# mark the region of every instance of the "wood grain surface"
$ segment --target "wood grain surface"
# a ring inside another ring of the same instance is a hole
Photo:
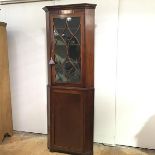
[[[8,56],[7,47],[7,39],[6,28],[6,24],[4,23],[0,23],[0,143],[1,143],[5,134],[13,135],[12,134],[12,120],[11,103],[10,89],[9,72]]]

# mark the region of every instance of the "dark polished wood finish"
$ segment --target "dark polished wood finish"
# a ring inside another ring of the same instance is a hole
[[[48,108],[47,106],[48,114],[48,147],[51,152],[55,151],[67,153],[77,155],[93,155],[93,134],[94,112],[94,24],[94,20],[95,10],[96,4],[89,4],[85,3],[83,4],[65,5],[51,6],[47,6],[43,8],[46,12],[47,39],[47,58],[49,63],[51,56],[53,60],[56,60],[55,52],[54,23],[54,18],[61,18],[80,17],[80,34],[81,32],[80,41],[80,77],[80,81],[76,82],[58,82],[56,79],[56,69],[55,65],[48,65],[48,84],[47,88],[48,100]]]

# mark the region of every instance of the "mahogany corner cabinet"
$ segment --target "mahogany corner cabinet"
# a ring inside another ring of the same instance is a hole
[[[83,3],[85,4],[80,4],[47,6],[43,8],[46,13],[47,41],[47,48],[48,70],[48,84],[47,88],[48,94],[48,102],[47,106],[48,116],[48,147],[51,152],[60,152],[67,153],[75,155],[93,155],[93,135],[94,113],[94,32],[95,22],[94,20],[96,4],[91,4]]]

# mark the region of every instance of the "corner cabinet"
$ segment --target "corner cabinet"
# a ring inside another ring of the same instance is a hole
[[[47,37],[47,45],[48,67],[48,85],[47,89],[48,93],[48,147],[52,152],[55,151],[67,153],[71,154],[88,155],[93,155],[93,131],[94,109],[94,25],[94,20],[95,10],[96,4],[74,4],[70,5],[47,6],[43,8],[46,13]]]
[[[8,134],[11,136],[13,133],[12,117],[11,102],[10,88],[9,71],[8,59],[7,42],[6,24],[7,23],[0,22],[0,143],[1,143],[5,135]]]

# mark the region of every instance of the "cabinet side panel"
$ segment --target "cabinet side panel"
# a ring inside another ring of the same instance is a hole
[[[86,65],[86,74],[85,72],[86,80],[86,87],[94,87],[94,29],[95,25],[94,24],[94,16],[95,10],[93,9],[86,9],[85,12],[85,55],[86,59],[85,57]]]
[[[86,152],[90,151],[93,152],[93,136],[94,126],[93,128],[94,124],[94,90],[92,89],[90,90],[89,90],[85,92],[86,94],[85,112],[85,125],[86,123],[85,128],[85,150]]]
[[[48,134],[48,147],[50,150],[51,142],[51,136],[50,138],[51,134],[51,116],[50,118],[51,114],[51,109],[50,111],[51,107],[51,103],[50,105],[51,99],[51,90],[50,86],[47,86],[47,122],[48,128],[47,126]]]
[[[51,85],[51,65],[50,67],[49,63],[51,56],[51,40],[50,42],[51,38],[51,31],[50,26],[51,28],[50,17],[50,13],[48,12],[46,12],[46,36],[47,40],[46,38],[47,42],[47,59],[48,73],[48,84]]]

